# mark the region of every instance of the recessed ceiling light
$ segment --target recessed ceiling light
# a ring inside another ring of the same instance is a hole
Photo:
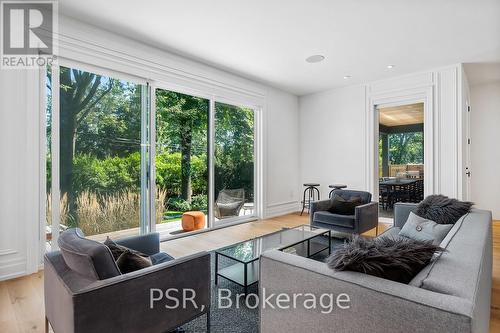
[[[387,66],[388,69],[392,69],[396,66],[391,64],[390,64],[388,65]]]
[[[346,80],[351,78],[353,76],[349,75],[347,75],[343,77],[345,80],[346,78]]]
[[[317,63],[322,61],[326,58],[322,55],[313,55],[306,58],[306,62],[311,63]]]

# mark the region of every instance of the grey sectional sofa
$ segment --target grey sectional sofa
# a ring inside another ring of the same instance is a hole
[[[474,209],[457,222],[441,244],[448,251],[425,268],[407,285],[355,272],[333,272],[324,263],[277,251],[270,251],[263,254],[260,260],[260,295],[267,295],[285,293],[289,295],[311,293],[318,295],[325,293],[336,295],[344,293],[350,296],[349,309],[336,308],[330,313],[321,313],[322,308],[308,309],[299,301],[288,309],[273,308],[264,302],[260,301],[260,327],[262,333],[297,332],[441,332],[445,333],[472,332],[489,332],[490,305],[492,274],[492,249],[491,212]],[[397,234],[406,221],[410,211],[416,208],[415,204],[395,204],[395,225],[379,237],[389,236]]]

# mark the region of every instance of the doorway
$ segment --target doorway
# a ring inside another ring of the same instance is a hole
[[[424,132],[424,102],[387,106],[381,105],[375,107],[378,121],[378,154],[376,154],[378,170],[379,215],[381,219],[393,220],[394,215],[394,205],[398,202],[410,202],[417,203],[424,199],[424,181],[425,177],[424,166],[425,155]]]

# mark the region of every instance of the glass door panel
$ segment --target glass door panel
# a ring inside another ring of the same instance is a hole
[[[156,230],[167,235],[174,235],[205,228],[207,227],[208,203],[208,132],[209,110],[210,101],[206,99],[161,89],[156,89],[156,156],[155,160],[156,168]],[[192,212],[185,219],[182,224],[182,215],[188,211]]]
[[[242,217],[255,215],[254,186],[255,164],[255,154],[254,143],[255,139],[254,126],[254,109],[247,108],[216,102],[214,117],[215,121],[214,164],[214,197],[215,201],[214,214],[216,221],[233,220]]]
[[[60,228],[79,227],[86,235],[102,241],[105,234],[113,234],[120,230],[119,236],[139,234],[141,221],[146,226],[148,222],[140,216],[148,216],[144,212],[147,208],[147,168],[144,164],[147,160],[144,156],[147,152],[147,136],[143,133],[146,127],[143,123],[147,112],[144,101],[148,87],[143,85],[72,68],[60,67],[59,84],[59,161],[60,197]]]

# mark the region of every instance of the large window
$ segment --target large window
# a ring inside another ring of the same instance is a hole
[[[152,90],[147,82],[136,78],[124,79],[122,74],[105,75],[101,69],[85,70],[76,66],[55,66],[47,70],[47,117],[46,224],[47,246],[51,245],[60,232],[70,227],[78,227],[88,236],[101,241],[108,235],[115,238],[157,230],[166,237],[215,226],[217,222],[232,222],[252,218],[256,216],[255,165],[255,109],[159,88]],[[182,216],[189,214],[192,218],[187,217],[183,223]]]

